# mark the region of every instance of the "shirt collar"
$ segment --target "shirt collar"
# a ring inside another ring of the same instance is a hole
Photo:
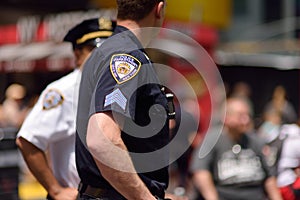
[[[120,33],[125,32],[126,30],[126,34],[132,41],[138,45],[139,49],[144,49],[142,45],[136,36],[127,28],[123,26],[118,25],[118,27],[117,25],[114,31],[114,35]]]

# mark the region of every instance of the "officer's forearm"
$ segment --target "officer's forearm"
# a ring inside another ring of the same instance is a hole
[[[90,151],[93,156],[100,171],[103,177],[120,193],[127,199],[148,199],[155,199],[148,189],[136,173],[132,162],[125,145],[121,138],[121,132],[118,125],[114,121],[111,115],[106,114],[102,113],[98,113],[90,117],[87,134],[87,144]]]
[[[39,182],[47,191],[51,196],[55,196],[62,188],[54,176],[48,164],[46,156],[44,152],[25,139],[21,137],[20,137],[16,139],[16,143],[22,153],[22,154],[27,165],[31,172],[34,176]]]
[[[120,193],[127,199],[133,199],[150,200],[155,199],[144,184],[137,175],[138,174],[128,172],[124,172],[113,169],[104,165],[100,162],[96,161],[97,165],[101,172],[101,173],[106,180]]]

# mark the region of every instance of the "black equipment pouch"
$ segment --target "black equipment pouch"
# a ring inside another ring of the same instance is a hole
[[[175,119],[175,113],[176,115],[175,111],[175,108],[173,100],[174,99],[174,95],[171,93],[166,93],[166,96],[168,104],[167,103],[168,109],[168,115],[169,119]]]

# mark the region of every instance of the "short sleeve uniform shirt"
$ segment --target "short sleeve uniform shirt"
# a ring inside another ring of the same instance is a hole
[[[62,186],[68,187],[66,186],[77,188],[80,180],[76,169],[75,160],[75,131],[76,109],[78,94],[78,84],[80,81],[81,71],[77,69],[71,73],[52,83],[47,86],[40,96],[37,102],[23,123],[17,137],[22,137],[43,151],[48,151],[50,155],[52,168],[54,175]]]
[[[138,174],[152,193],[157,194],[166,189],[168,182],[168,151],[164,149],[169,140],[168,132],[169,134],[167,115],[167,101],[160,85],[158,79],[151,62],[147,56],[137,38],[129,31],[125,27],[117,26],[115,30],[115,34],[110,38],[99,48],[94,51],[84,68],[80,90],[77,121],[76,157],[79,174],[83,183],[96,187],[113,189],[109,183],[103,178],[98,170],[92,157],[86,148],[85,140],[88,121],[89,117],[95,113],[104,112],[109,111],[121,115],[125,121],[121,136],[130,154]],[[162,150],[160,154],[156,154],[150,158],[142,155],[157,151]],[[157,164],[162,167],[155,168]]]

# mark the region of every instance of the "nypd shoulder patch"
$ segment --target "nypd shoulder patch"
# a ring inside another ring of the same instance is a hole
[[[43,102],[43,108],[44,110],[48,110],[52,108],[56,107],[62,104],[64,100],[64,98],[62,94],[58,91],[53,89],[49,89],[51,90],[48,90],[44,97]]]
[[[112,56],[110,64],[110,70],[112,75],[118,84],[121,84],[131,79],[136,76],[139,71],[141,66],[141,62],[136,58],[130,55],[126,54],[116,54]]]

